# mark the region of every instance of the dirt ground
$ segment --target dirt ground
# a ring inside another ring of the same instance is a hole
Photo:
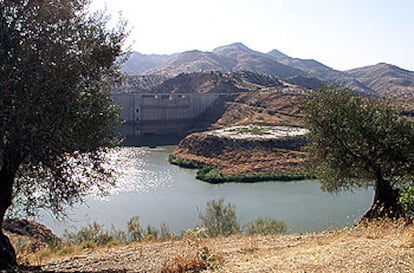
[[[186,272],[184,271],[174,271],[170,268],[177,270],[177,263],[185,263],[193,258],[202,249],[207,251],[212,258],[211,268],[202,272],[349,272],[414,272],[414,226],[397,223],[391,223],[377,222],[330,232],[303,234],[263,236],[234,236],[225,238],[189,239],[159,243],[142,243],[91,252],[46,263],[42,266],[42,270],[66,272]],[[188,272],[200,272],[196,270]]]

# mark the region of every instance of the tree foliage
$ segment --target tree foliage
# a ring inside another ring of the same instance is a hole
[[[313,171],[321,181],[323,189],[331,192],[369,185],[374,186],[375,194],[373,206],[366,216],[378,216],[391,215],[398,216],[401,211],[398,201],[398,187],[406,183],[412,183],[414,172],[414,124],[400,117],[399,111],[385,99],[357,97],[351,90],[339,90],[337,85],[326,85],[313,92],[303,105],[306,112],[306,125],[310,132],[308,136],[310,141],[309,169]]]
[[[101,191],[106,189],[105,182],[110,182],[108,169],[105,163],[104,148],[115,146],[118,142],[112,131],[119,124],[117,107],[113,106],[110,91],[112,84],[120,81],[119,65],[116,61],[123,53],[121,48],[126,37],[125,24],[121,21],[118,27],[111,29],[106,28],[109,18],[102,13],[88,11],[89,0],[0,0],[0,199],[0,226],[5,212],[12,202],[12,196],[19,208],[33,214],[36,208],[43,207],[51,210],[57,215],[62,215],[63,208],[80,200],[93,187]]]
[[[114,146],[118,141],[113,134],[114,127],[118,125],[118,109],[114,106],[109,92],[113,83],[120,80],[116,58],[122,54],[121,46],[125,38],[124,24],[112,31],[105,28],[109,18],[100,13],[88,13],[88,1],[83,0],[33,1],[28,0],[12,1],[0,1],[1,24],[0,33],[0,89],[2,93],[0,97],[0,161],[2,170],[17,174],[14,183],[14,194],[27,193],[27,205],[43,203],[60,213],[59,202],[73,197],[91,182],[86,179],[91,176],[100,180],[106,175],[100,152],[102,148]],[[48,193],[39,199],[32,194],[40,189]]]

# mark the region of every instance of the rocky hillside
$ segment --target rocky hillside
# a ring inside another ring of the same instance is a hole
[[[335,70],[317,61],[312,59],[308,59],[292,58],[276,50],[271,51],[267,54],[275,59],[275,60],[288,66],[290,66],[305,72],[312,77],[318,79],[322,82],[334,82],[339,83],[341,87],[353,89],[358,91],[364,95],[376,95],[375,91],[370,87],[347,73],[342,71]]]
[[[380,64],[349,70],[346,72],[366,85],[375,90],[382,96],[404,99],[414,98],[414,72],[402,69],[394,65],[383,63]]]
[[[200,133],[194,133],[188,136],[181,141],[173,153],[174,163],[184,166],[179,162],[193,162],[198,165],[213,166],[221,176],[234,177],[240,177],[238,181],[244,181],[243,177],[255,176],[263,178],[254,181],[267,180],[271,180],[277,175],[283,175],[287,176],[300,174],[302,170],[301,164],[305,157],[303,152],[301,152],[301,147],[306,144],[306,140],[301,136],[275,136],[269,131],[280,127],[246,126],[239,126],[216,131],[212,131]],[[216,181],[223,182],[226,180]]]
[[[130,56],[127,62],[123,65],[122,70],[124,72],[128,74],[129,75],[139,75],[150,69],[154,67],[162,64],[172,58],[172,55],[150,55],[142,54],[138,52],[133,52]]]
[[[123,86],[113,90],[113,92],[143,92],[166,93],[226,93],[279,90],[288,88],[300,90],[304,88],[279,79],[275,77],[248,71],[234,71],[225,73],[217,71],[212,71],[208,72],[203,72],[183,73],[173,77],[169,77],[162,74],[157,74],[134,76],[128,76],[126,81]]]
[[[124,65],[124,70],[136,74],[163,74],[172,77],[181,73],[218,71],[225,72],[244,70],[273,76],[309,88],[314,88],[323,82],[338,82],[341,86],[353,89],[364,95],[386,96],[401,99],[411,98],[414,91],[413,72],[405,70],[393,65],[382,64],[345,71],[339,71],[331,68],[313,59],[307,59],[293,58],[277,50],[273,50],[268,53],[257,52],[240,43],[237,43],[219,47],[210,52],[205,52],[194,50],[167,56],[154,56],[148,55],[146,59],[142,54],[136,54]]]
[[[210,71],[212,72],[198,72],[186,74],[181,74],[165,81],[153,90],[156,92],[167,93],[200,93],[198,94],[207,93],[228,93],[239,92],[258,91],[272,89],[279,89],[283,87],[283,83],[275,77],[269,76],[262,74],[245,71],[227,72],[229,73],[216,72]]]

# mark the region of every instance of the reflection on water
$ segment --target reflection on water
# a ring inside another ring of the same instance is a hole
[[[243,226],[259,217],[270,217],[287,222],[289,232],[317,231],[328,228],[334,228],[354,224],[370,205],[372,198],[372,190],[359,190],[353,193],[349,192],[333,195],[321,191],[318,182],[314,180],[291,182],[270,182],[249,184],[233,183],[215,185],[206,183],[195,179],[195,171],[180,168],[168,163],[168,154],[174,149],[173,145],[154,149],[130,147],[124,147],[114,152],[113,156],[118,172],[118,183],[112,194],[104,199],[100,199],[93,196],[88,197],[87,205],[81,205],[71,211],[70,216],[71,221],[57,223],[46,214],[42,221],[60,235],[67,229],[79,228],[95,221],[104,225],[109,228],[112,224],[117,228],[125,230],[127,221],[134,216],[139,216],[142,225],[152,225],[158,227],[161,223],[166,223],[172,231],[179,233],[184,230],[200,224],[198,217],[199,211],[204,211],[207,201],[223,198],[226,202],[235,203],[238,219]]]
[[[116,187],[112,190],[112,194],[137,191],[138,192],[144,192],[164,190],[168,188],[173,178],[170,173],[170,169],[158,164],[158,160],[162,160],[159,156],[161,151],[161,155],[165,154],[166,149],[158,148],[152,149],[146,148],[124,147],[114,151],[112,156],[113,164],[115,164],[118,178]]]

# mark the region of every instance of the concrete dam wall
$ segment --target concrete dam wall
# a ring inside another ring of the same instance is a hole
[[[114,103],[122,106],[121,119],[126,121],[118,131],[125,136],[147,136],[177,134],[185,134],[191,127],[195,119],[203,113],[219,96],[219,94],[201,94],[181,93],[177,94],[163,93],[147,93],[134,92],[130,93],[113,94]]]

